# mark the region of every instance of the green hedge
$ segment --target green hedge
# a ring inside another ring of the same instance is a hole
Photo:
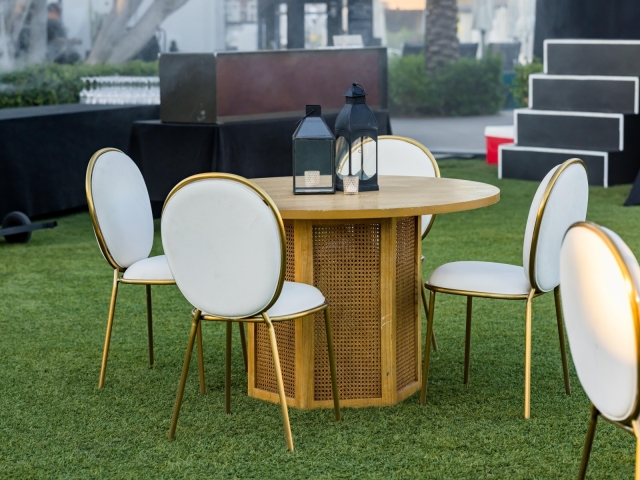
[[[25,69],[0,75],[0,108],[6,108],[73,103],[77,103],[79,99],[79,94],[83,87],[80,77],[117,75],[130,76],[153,76],[158,74],[158,67],[157,62],[132,61],[121,65],[104,64],[98,65],[89,65],[81,64],[65,65],[50,63],[31,66]]]
[[[515,77],[511,89],[517,107],[528,107],[528,99],[529,75],[533,73],[539,73],[543,71],[543,66],[539,59],[536,58],[530,63],[522,65],[516,65],[515,70]]]
[[[426,71],[424,57],[420,55],[412,55],[391,59],[389,67],[389,94],[391,113],[406,115],[421,115],[454,116],[496,114],[505,103],[505,92],[501,81],[502,63],[500,56],[489,56],[481,60],[462,58],[448,65],[433,75]]]

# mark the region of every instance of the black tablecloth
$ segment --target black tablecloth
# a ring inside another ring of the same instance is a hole
[[[288,118],[238,122],[214,125],[162,123],[158,120],[134,122],[128,152],[142,171],[151,199],[154,213],[157,217],[168,193],[179,181],[194,174],[212,171],[231,173],[250,178],[292,176],[292,136],[299,118]],[[376,112],[380,135],[392,134],[388,112]],[[325,115],[329,127],[333,129],[337,115]]]
[[[86,205],[85,184],[86,169],[92,154],[100,148],[113,147],[126,150],[133,121],[158,118],[159,114],[158,106],[103,106],[71,104],[67,105],[5,109],[0,110],[0,219],[10,211],[19,210],[30,216],[49,214]]]

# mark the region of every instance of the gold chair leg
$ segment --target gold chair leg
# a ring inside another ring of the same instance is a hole
[[[427,303],[426,290],[424,286],[424,283],[421,279],[421,295],[426,317],[428,318],[428,311]],[[438,346],[436,338],[435,331],[432,331],[431,341],[432,347],[437,354],[438,351]]]
[[[430,339],[433,332],[435,293],[434,291],[430,291],[429,307],[428,311],[427,330],[425,340],[425,348],[422,372],[422,385],[420,399],[420,404],[423,405],[426,403],[426,398],[427,388],[430,357],[430,348],[431,344]]]
[[[103,352],[101,368],[98,388],[101,389],[104,385],[109,348],[115,310],[118,285],[118,270],[114,268],[114,273],[111,298],[110,302],[107,327]]]
[[[150,366],[154,366],[154,356],[153,339],[152,316],[152,306],[151,285],[146,285],[146,293],[147,315],[148,336],[149,350],[149,362]]]
[[[227,320],[226,325],[226,344],[225,367],[225,413],[230,415],[231,395],[231,358],[232,336],[232,322]]]
[[[337,382],[337,377],[333,341],[332,328],[331,328],[329,311],[327,306],[324,311],[325,322],[325,326],[329,359],[332,384],[332,393],[334,404],[335,421],[341,421],[341,416],[339,398],[339,392]]]
[[[172,419],[168,437],[169,441],[175,439],[175,432],[182,400],[191,357],[196,335],[198,330],[200,327],[200,311],[196,310],[193,320],[184,363],[178,390]]]
[[[294,449],[288,413],[286,398],[280,364],[275,333],[273,325],[266,312],[262,312],[263,319],[267,325],[271,345],[278,390],[282,413],[286,441],[289,452],[294,450]]]
[[[530,394],[531,372],[531,346],[532,324],[532,302],[535,291],[533,288],[527,297],[526,306],[525,333],[525,379],[524,402],[524,419],[530,419]]]
[[[558,285],[554,290],[554,296],[556,313],[558,329],[560,349],[563,372],[565,391],[567,395],[571,395],[571,390],[566,351],[562,312],[560,294],[560,288]]]
[[[247,348],[245,334],[244,323],[242,322],[238,322],[239,329],[240,333],[241,342],[243,357],[245,372],[246,374],[248,371]]]
[[[469,379],[470,352],[471,331],[472,309],[472,296],[467,296],[466,323],[465,349],[464,370],[464,374],[463,383],[468,385]]]
[[[596,430],[599,413],[593,404],[591,404],[591,414],[584,446],[583,449],[578,479],[585,480],[589,460],[593,444],[593,442]],[[636,460],[636,472],[638,467],[638,463]]]
[[[200,392],[203,396],[206,392],[205,376],[204,367],[204,356],[203,352],[202,329],[202,321],[199,321],[198,326],[197,333],[198,355],[199,379]]]
[[[636,449],[635,470],[635,480],[640,480],[640,423],[637,418],[636,420],[632,421],[632,425],[634,433],[636,440]]]

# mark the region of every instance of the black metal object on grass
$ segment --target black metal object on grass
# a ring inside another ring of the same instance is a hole
[[[28,243],[31,237],[32,232],[36,230],[51,228],[55,228],[58,225],[56,221],[45,222],[33,224],[27,215],[18,211],[12,211],[3,218],[2,227],[0,230],[0,236],[4,236],[7,243]]]

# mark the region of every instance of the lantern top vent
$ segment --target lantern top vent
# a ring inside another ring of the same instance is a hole
[[[367,95],[363,87],[358,83],[353,81],[352,85],[344,94],[345,97],[352,98],[364,97],[367,96]]]
[[[333,133],[326,123],[324,119],[321,115],[321,109],[319,105],[306,105],[306,115],[300,122],[293,136],[294,138],[321,139],[333,139],[334,137]]]

